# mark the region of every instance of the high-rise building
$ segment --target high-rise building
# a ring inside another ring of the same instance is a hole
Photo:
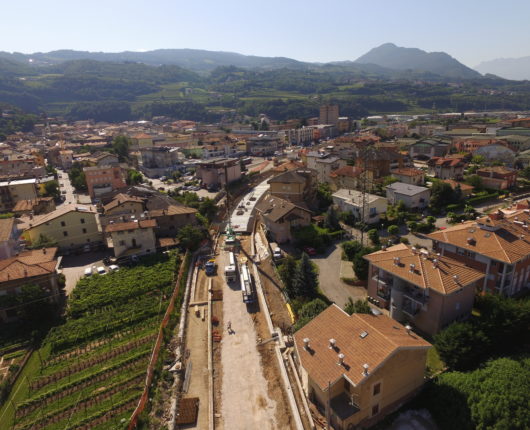
[[[319,124],[328,124],[337,125],[339,116],[339,109],[338,105],[322,105],[320,108]]]

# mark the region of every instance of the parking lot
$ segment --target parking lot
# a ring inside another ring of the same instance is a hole
[[[85,270],[88,267],[92,267],[94,272],[101,266],[105,267],[106,271],[108,271],[108,267],[103,264],[103,259],[111,254],[107,251],[97,251],[95,252],[85,253],[77,255],[70,255],[62,257],[61,270],[65,277],[66,281],[65,290],[65,294],[69,295],[80,278],[84,276]]]

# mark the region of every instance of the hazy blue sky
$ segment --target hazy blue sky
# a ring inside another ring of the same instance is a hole
[[[242,0],[213,0],[191,1],[167,0],[3,0],[0,5],[1,29],[0,50],[26,53],[67,48],[71,49],[113,52],[125,50],[148,50],[160,48],[192,48],[228,51],[265,56],[284,56],[307,61],[353,60],[372,48],[386,42],[393,42],[400,46],[416,47],[429,51],[445,51],[468,66],[474,66],[484,60],[502,57],[517,57],[530,55],[530,31],[528,25],[530,14],[530,0],[445,0],[441,1],[423,0],[378,1],[338,0],[272,0],[264,1]]]

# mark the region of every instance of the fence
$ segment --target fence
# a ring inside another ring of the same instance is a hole
[[[144,390],[136,408],[132,414],[130,420],[128,427],[128,430],[132,430],[136,427],[139,415],[144,411],[148,398],[150,385],[151,385],[153,377],[154,369],[156,365],[163,340],[163,332],[169,322],[171,314],[174,310],[175,302],[179,294],[181,278],[182,278],[186,265],[189,259],[189,251],[187,251],[181,264],[173,293],[160,326],[157,338],[147,369],[147,373]]]

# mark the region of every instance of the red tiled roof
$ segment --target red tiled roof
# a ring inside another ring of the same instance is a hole
[[[106,232],[115,232],[120,231],[133,230],[141,228],[153,228],[157,226],[156,220],[152,219],[146,219],[148,220],[143,220],[128,222],[117,223],[109,224],[106,228]]]
[[[24,252],[14,257],[2,260],[0,260],[0,282],[5,282],[18,279],[22,279],[49,274],[54,272],[57,265],[57,261],[55,257],[57,252],[57,248],[43,248],[45,249],[33,250]]]

